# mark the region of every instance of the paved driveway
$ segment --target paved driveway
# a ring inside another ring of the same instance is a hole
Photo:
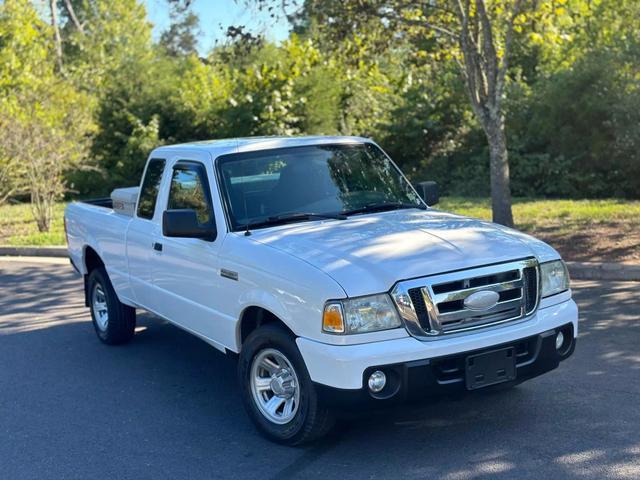
[[[139,316],[139,331],[132,343],[123,347],[105,347],[96,339],[81,297],[81,281],[66,264],[34,263],[0,261],[0,479],[123,478],[139,479],[216,478],[341,478],[444,478],[451,479],[508,478],[640,478],[640,283],[611,283],[581,282],[574,285],[583,320],[576,354],[556,371],[505,392],[482,393],[459,400],[409,408],[343,423],[338,432],[321,444],[303,448],[285,448],[264,441],[254,430],[240,404],[233,361],[183,331],[147,315]]]

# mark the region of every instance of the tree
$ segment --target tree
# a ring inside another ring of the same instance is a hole
[[[513,226],[507,142],[505,131],[505,116],[502,104],[505,91],[505,80],[509,62],[516,18],[520,15],[522,0],[515,0],[510,8],[506,5],[494,5],[492,18],[484,0],[466,0],[459,2],[456,10],[457,30],[452,31],[434,25],[427,28],[437,28],[437,32],[449,35],[457,42],[462,54],[463,61],[461,67],[466,83],[472,108],[487,137],[490,153],[490,172],[493,220],[504,225]],[[504,23],[502,30],[499,23]],[[505,13],[499,14],[499,9]],[[499,40],[500,32],[503,38]]]
[[[131,183],[140,170],[123,166],[127,155],[132,155],[133,149],[128,144],[130,135],[141,135],[145,140],[138,143],[148,145],[153,137],[151,130],[157,129],[157,123],[150,122],[155,112],[149,111],[162,102],[163,92],[157,86],[165,72],[157,64],[166,60],[152,41],[152,26],[148,21],[143,3],[136,0],[70,0],[61,11],[66,20],[63,29],[64,60],[66,77],[81,91],[91,98],[89,110],[97,127],[91,139],[91,153],[82,164],[93,168],[89,171],[70,171],[67,175],[68,181],[81,195],[109,193],[107,189],[123,182]],[[136,165],[143,162],[148,151],[141,150]],[[148,107],[144,105],[149,100],[148,91],[156,91]],[[162,65],[165,70],[173,71],[174,67],[168,63]]]
[[[453,60],[457,63],[464,78],[471,107],[485,134],[489,147],[493,220],[508,226],[513,226],[504,103],[506,79],[516,31],[538,7],[539,2],[534,0],[448,0],[421,2],[413,0],[306,0],[304,7],[307,18],[312,17],[320,29],[333,37],[346,38],[362,28],[386,31],[389,41],[401,36],[437,51],[439,57]],[[270,0],[257,0],[262,9],[272,7]]]
[[[29,194],[31,207],[39,232],[49,232],[55,202],[60,201],[67,190],[64,175],[69,169],[78,168],[85,149],[82,132],[78,132],[78,125],[84,124],[78,121],[83,114],[79,110],[72,114],[69,110],[62,121],[54,121],[34,111],[31,117],[20,115],[0,119],[0,129],[3,139],[1,147],[3,154],[15,159],[25,173],[25,181]],[[52,105],[46,105],[51,99],[40,98],[37,103],[40,109],[44,104],[46,109],[52,108]],[[34,106],[33,98],[28,102]]]
[[[36,11],[27,0],[6,0],[0,7],[0,118],[7,119],[20,113],[21,106],[18,100],[41,84],[41,79],[49,76],[50,66],[48,59],[50,55],[50,39],[47,35],[49,28],[38,16]],[[15,195],[25,194],[27,187],[23,162],[17,157],[9,154],[3,146],[6,138],[5,132],[0,129],[0,204]]]
[[[49,7],[51,19],[51,24],[54,31],[55,46],[56,58],[59,72],[62,72],[63,68],[62,49],[62,42],[59,25],[58,13],[58,9],[56,0],[49,0]]]
[[[152,26],[147,20],[145,6],[137,0],[111,0],[107,2],[99,0],[84,0],[70,3],[71,7],[65,7],[64,14],[69,19],[64,26],[62,38],[65,68],[69,76],[79,88],[99,97],[104,91],[104,87],[123,78],[136,76],[146,63],[153,61],[154,53],[152,42]]]
[[[0,160],[0,165],[7,164],[12,170],[8,172],[15,187],[14,192],[26,193],[30,195],[34,217],[40,231],[47,231],[50,225],[53,203],[61,198],[66,189],[64,174],[67,170],[78,167],[83,156],[86,140],[91,124],[86,96],[79,92],[64,78],[57,75],[57,60],[53,46],[54,30],[40,19],[37,12],[28,0],[6,0],[0,7]]]
[[[197,15],[189,9],[189,2],[185,3],[172,1],[170,4],[170,17],[171,23],[168,29],[161,34],[160,40],[160,44],[167,52],[171,56],[177,57],[197,54],[197,43],[199,19]]]

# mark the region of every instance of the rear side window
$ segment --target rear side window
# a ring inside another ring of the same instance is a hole
[[[174,167],[169,196],[168,205],[168,209],[191,209],[196,211],[198,221],[202,226],[211,223],[213,219],[213,215],[209,193],[208,181],[203,167],[199,165],[191,163],[181,163]]]
[[[137,212],[138,217],[148,219],[152,219],[154,214],[160,184],[165,165],[165,160],[161,159],[150,159],[141,188]]]

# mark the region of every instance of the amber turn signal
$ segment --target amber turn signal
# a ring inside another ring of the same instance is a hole
[[[345,330],[341,303],[329,303],[324,307],[323,322],[323,331],[330,333],[344,333]]]

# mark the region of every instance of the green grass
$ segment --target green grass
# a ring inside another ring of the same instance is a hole
[[[59,203],[55,205],[53,219],[51,228],[49,232],[39,232],[29,205],[30,204],[22,204],[6,205],[0,206],[0,245],[23,246],[65,245],[65,239],[63,221],[63,213],[66,203]]]
[[[640,226],[640,201],[612,200],[552,200],[514,199],[513,211],[516,227],[523,230],[533,232],[540,228],[555,227],[559,233],[568,233],[575,232],[591,224],[619,223]],[[32,246],[47,245],[64,245],[65,241],[62,216],[66,203],[60,203],[55,206],[53,224],[50,232],[42,233],[38,231],[28,204],[20,204],[0,206],[0,245],[28,245]],[[478,218],[491,220],[490,200],[486,198],[445,197],[437,207],[440,209]]]
[[[640,225],[640,201],[616,200],[540,200],[519,198],[514,200],[513,205],[514,221],[517,227],[524,230],[533,230],[537,228],[556,225],[560,228],[574,229],[586,226],[590,224],[620,223]],[[491,216],[490,200],[485,198],[473,198],[445,197],[436,208],[468,216],[490,220]]]

